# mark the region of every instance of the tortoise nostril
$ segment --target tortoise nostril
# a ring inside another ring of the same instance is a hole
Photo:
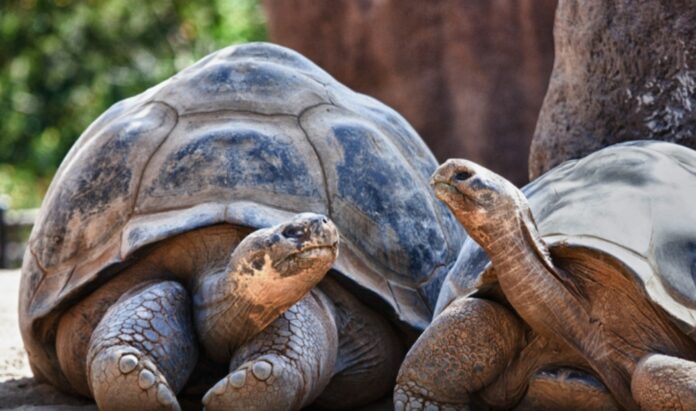
[[[324,217],[321,220],[322,223],[324,224],[328,224],[328,218]]]
[[[464,181],[472,177],[473,173],[466,171],[460,171],[454,175],[453,178],[454,180],[459,181]]]

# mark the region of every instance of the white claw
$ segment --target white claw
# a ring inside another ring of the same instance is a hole
[[[232,386],[236,388],[239,388],[243,386],[246,380],[246,370],[238,370],[230,375],[229,377],[229,381]]]
[[[138,358],[132,354],[128,354],[120,358],[119,364],[119,370],[124,374],[128,374],[136,368],[138,364]]]
[[[224,394],[227,390],[227,386],[226,388],[227,383],[224,381],[222,381],[218,383],[212,388],[212,393],[216,395],[220,395]]]
[[[252,368],[252,372],[257,379],[264,381],[268,379],[271,375],[272,371],[272,365],[266,361],[260,360],[255,363]]]
[[[146,369],[144,369],[140,372],[139,376],[138,383],[141,389],[147,389],[151,387],[155,384],[156,379],[154,374],[150,371]]]
[[[157,391],[157,400],[162,404],[166,406],[170,406],[175,403],[175,399],[170,389],[163,384],[159,384]]]
[[[206,407],[209,403],[212,397],[212,393],[210,391],[206,393],[202,399],[202,404],[203,402],[204,408],[203,408],[205,411],[205,405]]]

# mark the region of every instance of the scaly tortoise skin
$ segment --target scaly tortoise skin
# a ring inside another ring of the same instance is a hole
[[[22,334],[34,374],[65,390],[93,396],[101,409],[179,409],[175,395],[186,385],[195,365],[224,364],[230,371],[202,398],[208,409],[298,409],[316,400],[326,406],[351,408],[390,391],[403,352],[404,335],[424,329],[431,317],[441,283],[464,240],[464,233],[446,208],[430,192],[427,179],[437,165],[431,153],[404,119],[381,103],[346,88],[301,55],[279,46],[257,43],[219,50],[150,90],[114,105],[87,129],[67,155],[47,193],[24,259],[19,311]]]
[[[696,151],[670,143],[642,141],[611,146],[578,161],[566,162],[520,190],[490,171],[466,160],[449,160],[433,174],[432,182],[436,195],[447,204],[470,235],[457,262],[444,282],[433,323],[412,347],[402,364],[395,393],[396,409],[475,409],[485,407],[528,409],[627,410],[696,409],[696,283]]]

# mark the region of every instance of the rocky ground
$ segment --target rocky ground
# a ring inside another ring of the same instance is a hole
[[[18,329],[17,308],[17,302],[19,282],[19,271],[13,270],[0,270],[0,409],[6,409],[20,411],[80,411],[97,410],[94,404],[86,400],[65,395],[48,385],[37,382],[32,376],[22,344]],[[391,409],[389,401],[385,400],[381,403],[366,408],[361,411],[382,411]],[[196,405],[190,404],[190,409],[196,409]]]

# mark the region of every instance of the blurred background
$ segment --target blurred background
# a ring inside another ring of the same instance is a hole
[[[0,4],[0,206],[3,210],[0,228],[0,266],[16,266],[21,258],[23,245],[43,196],[60,162],[82,131],[113,103],[151,87],[214,50],[236,43],[267,40],[288,46],[308,56],[349,87],[378,98],[399,111],[416,128],[440,161],[450,157],[465,157],[488,166],[519,185],[526,183],[528,150],[553,63],[553,23],[556,0],[298,0],[152,0],[136,4],[125,0],[3,0]]]

